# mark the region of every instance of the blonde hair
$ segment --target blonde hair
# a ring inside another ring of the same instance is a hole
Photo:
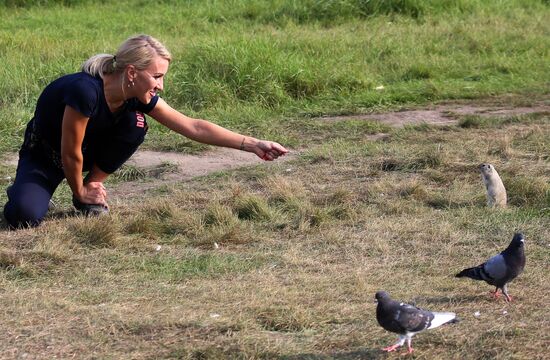
[[[130,37],[120,45],[115,55],[107,54],[98,54],[91,57],[83,64],[81,70],[93,76],[109,74],[119,72],[125,69],[127,65],[134,65],[138,70],[142,70],[148,67],[157,55],[171,62],[171,55],[164,45],[151,36],[142,34]]]

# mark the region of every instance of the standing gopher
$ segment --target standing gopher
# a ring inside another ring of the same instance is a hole
[[[479,166],[482,177],[484,183],[487,191],[487,205],[490,207],[506,207],[507,201],[507,196],[505,188],[501,179],[499,175],[496,170],[492,164],[484,163]]]

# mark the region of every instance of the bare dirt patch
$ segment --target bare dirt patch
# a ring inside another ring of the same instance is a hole
[[[178,177],[184,179],[206,175],[214,171],[230,169],[244,165],[259,164],[264,162],[254,154],[231,149],[221,148],[211,150],[199,155],[185,155],[174,153],[152,151],[146,150],[137,152],[127,163],[139,167],[146,168],[154,167],[166,163],[177,165],[181,170],[181,174],[170,174],[170,178]]]
[[[152,182],[127,182],[115,185],[110,192],[115,198],[140,193],[149,189],[163,185],[175,183],[179,181],[191,179],[195,177],[208,175],[215,172],[234,169],[244,166],[249,166],[267,164],[265,161],[258,158],[255,154],[227,148],[214,148],[199,155],[189,155],[174,153],[145,150],[136,152],[128,162],[128,164],[149,172],[155,169],[167,164],[175,168],[174,171],[168,172],[163,174]],[[292,153],[275,161],[277,163],[292,158],[294,154]]]
[[[412,125],[424,123],[434,125],[452,125],[457,124],[460,117],[468,115],[474,115],[482,117],[501,117],[550,112],[550,106],[543,103],[539,103],[533,106],[527,107],[499,106],[479,106],[464,104],[454,104],[438,105],[431,108],[416,110],[403,110],[395,112],[372,114],[342,116],[322,117],[316,120],[334,121],[357,120],[372,120],[381,122],[394,127],[402,127],[406,125]]]

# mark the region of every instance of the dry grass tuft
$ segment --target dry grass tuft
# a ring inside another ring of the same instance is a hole
[[[156,220],[165,220],[173,217],[177,214],[179,210],[175,203],[172,199],[161,198],[148,203],[141,210],[146,216]]]
[[[470,129],[472,128],[476,129],[481,127],[485,124],[486,120],[482,117],[478,115],[466,115],[461,118],[458,123],[458,126],[462,128]]]
[[[147,169],[146,175],[149,176],[156,178],[161,178],[165,175],[179,172],[179,166],[176,164],[169,162],[162,162],[161,164],[151,169]]]
[[[306,330],[315,326],[315,322],[311,315],[309,314],[301,308],[295,308],[280,306],[282,307],[270,307],[259,310],[256,316],[256,320],[264,330],[280,332],[301,332]]]
[[[211,226],[199,235],[189,240],[191,245],[206,247],[211,249],[219,246],[223,246],[245,244],[260,240],[258,234],[255,234],[253,228],[245,223],[236,222],[229,224],[222,224]]]
[[[438,185],[442,185],[447,184],[451,182],[454,176],[449,174],[449,172],[442,171],[437,169],[429,169],[424,172],[424,174],[425,178],[429,181],[434,182]]]
[[[284,211],[288,211],[290,212],[298,210],[307,197],[307,192],[302,182],[297,179],[291,179],[280,176],[274,176],[260,181],[261,187],[266,189],[268,196],[268,204],[279,207]]]
[[[144,169],[133,165],[125,164],[118,170],[114,173],[112,179],[109,181],[135,181],[144,179],[149,178],[162,178],[165,174],[176,173],[180,170],[178,166],[179,165],[168,162],[162,162],[162,163],[154,167]]]
[[[408,155],[402,155],[398,157],[394,156],[383,158],[380,162],[378,168],[383,171],[407,171],[414,172],[426,169],[434,169],[442,166],[445,162],[445,154],[441,151],[435,151],[429,150],[427,151],[423,151],[412,157]]]
[[[312,206],[313,205],[308,204],[298,210],[294,215],[292,219],[291,224],[292,228],[301,231],[307,231],[312,228],[316,228],[329,221],[330,220],[330,216],[326,209]]]
[[[201,215],[195,212],[186,210],[180,210],[172,215],[172,217],[162,220],[157,220],[157,226],[161,235],[170,237],[183,236],[186,238],[191,239],[202,233],[205,225],[201,216]]]
[[[17,252],[7,249],[0,249],[0,268],[3,269],[12,269],[21,266],[22,262],[22,260],[21,256]]]
[[[312,201],[314,205],[328,206],[351,205],[356,201],[356,194],[349,189],[343,188],[337,188],[326,195],[319,195],[314,197]]]
[[[507,191],[508,201],[509,204],[520,207],[550,207],[550,183],[539,177],[520,175],[510,178],[503,179]]]
[[[506,125],[514,124],[528,121],[539,116],[538,114],[532,114],[530,115],[525,115],[519,116],[515,115],[500,117],[491,117],[476,115],[467,115],[462,117],[459,121],[458,126],[462,128],[470,129],[489,128],[497,128],[502,127]]]
[[[395,158],[389,157],[391,158],[386,158],[381,161],[379,166],[380,170],[385,171],[397,171],[404,168],[403,162]]]
[[[248,194],[239,197],[235,199],[233,206],[236,212],[239,219],[252,220],[268,220],[272,218],[272,214],[266,200],[264,198],[254,195]]]
[[[15,279],[36,280],[47,275],[55,273],[63,263],[67,260],[67,256],[60,256],[58,251],[58,253],[42,251],[38,249],[27,251],[16,251],[4,249],[0,249],[0,270],[4,271],[8,279],[17,280]]]
[[[194,198],[187,199],[188,203],[180,205],[180,199],[177,195],[169,198],[159,198],[143,203],[136,211],[133,216],[127,215],[124,227],[125,232],[138,235],[157,240],[163,236],[170,235],[177,235],[192,236],[201,232],[204,222],[199,213],[186,209],[190,206],[189,202],[198,200]]]
[[[217,226],[221,225],[230,226],[236,224],[239,220],[233,210],[227,206],[219,204],[215,204],[208,207],[203,217],[203,221],[206,226]]]
[[[76,236],[79,233],[73,231],[70,226],[60,226],[56,224],[50,226],[46,226],[42,229],[32,250],[33,252],[37,252],[58,260],[63,261],[70,259],[73,254],[77,251],[78,243]]]
[[[114,179],[122,181],[135,181],[147,177],[147,174],[144,170],[132,165],[125,164],[118,170],[113,174]]]
[[[303,182],[299,179],[289,178],[278,175],[264,179],[261,179],[259,182],[260,187],[265,188],[268,193],[270,194],[270,198],[275,201],[279,199],[283,202],[287,199],[296,196],[304,195],[305,189]]]
[[[487,153],[491,156],[499,156],[501,159],[506,160],[510,159],[513,155],[513,150],[511,145],[511,141],[508,135],[504,134],[501,138],[494,139],[494,140],[490,145]]]
[[[548,151],[547,137],[548,137],[544,127],[535,123],[534,125],[515,139],[514,143],[514,147],[525,151],[525,157],[543,160],[547,161],[550,160],[550,155]]]
[[[442,209],[448,209],[452,207],[452,203],[448,197],[446,197],[442,194],[433,194],[424,200],[427,206],[432,207],[432,208],[441,210]]]
[[[398,191],[400,196],[407,199],[408,198],[423,202],[429,198],[429,193],[427,188],[422,184],[415,180],[412,180],[409,184],[404,184]]]
[[[437,168],[441,166],[445,163],[445,155],[442,151],[438,150],[434,151],[430,149],[422,152],[418,155],[411,161],[407,165],[406,169],[413,170],[413,171],[423,169]]]
[[[113,218],[109,216],[100,216],[98,217],[78,217],[68,220],[67,229],[72,235],[77,243],[89,247],[96,248],[111,247],[116,246],[119,241],[120,232],[119,229],[119,223],[113,220]]]
[[[140,213],[136,214],[138,215],[131,216],[124,221],[124,225],[123,232],[130,234],[135,234],[151,238],[156,238],[157,231],[159,231],[157,221],[150,217]]]

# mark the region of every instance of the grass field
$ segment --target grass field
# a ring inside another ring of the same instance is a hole
[[[372,121],[319,119],[320,115],[356,114],[425,106],[445,101],[514,106],[549,105],[550,65],[550,8],[547,1],[327,1],[177,1],[141,2],[58,1],[54,2],[0,0],[0,159],[17,150],[40,89],[58,75],[75,71],[86,58],[98,52],[112,52],[129,34],[149,33],[164,41],[175,57],[162,96],[179,110],[255,136],[277,140],[300,152],[293,160],[223,172],[156,189],[119,203],[108,217],[86,219],[70,215],[67,186],[60,189],[59,204],[44,225],[36,229],[12,231],[0,228],[0,321],[3,331],[0,346],[1,358],[200,359],[358,359],[397,358],[379,351],[397,339],[376,324],[374,292],[384,289],[394,298],[436,311],[455,311],[463,321],[414,337],[415,359],[542,359],[548,357],[550,318],[548,311],[550,256],[550,116],[547,112],[501,117],[460,116],[457,125],[442,127],[426,124],[394,128]],[[513,303],[489,299],[490,285],[452,277],[461,269],[478,264],[505,248],[517,229],[526,233],[526,272],[509,285]],[[485,207],[485,191],[476,167],[480,162],[492,162],[508,189],[509,208],[497,210]],[[153,125],[145,148],[167,151],[199,152],[205,149]],[[0,160],[0,204],[6,201],[5,189],[16,168]],[[388,134],[375,141],[368,135]]]

